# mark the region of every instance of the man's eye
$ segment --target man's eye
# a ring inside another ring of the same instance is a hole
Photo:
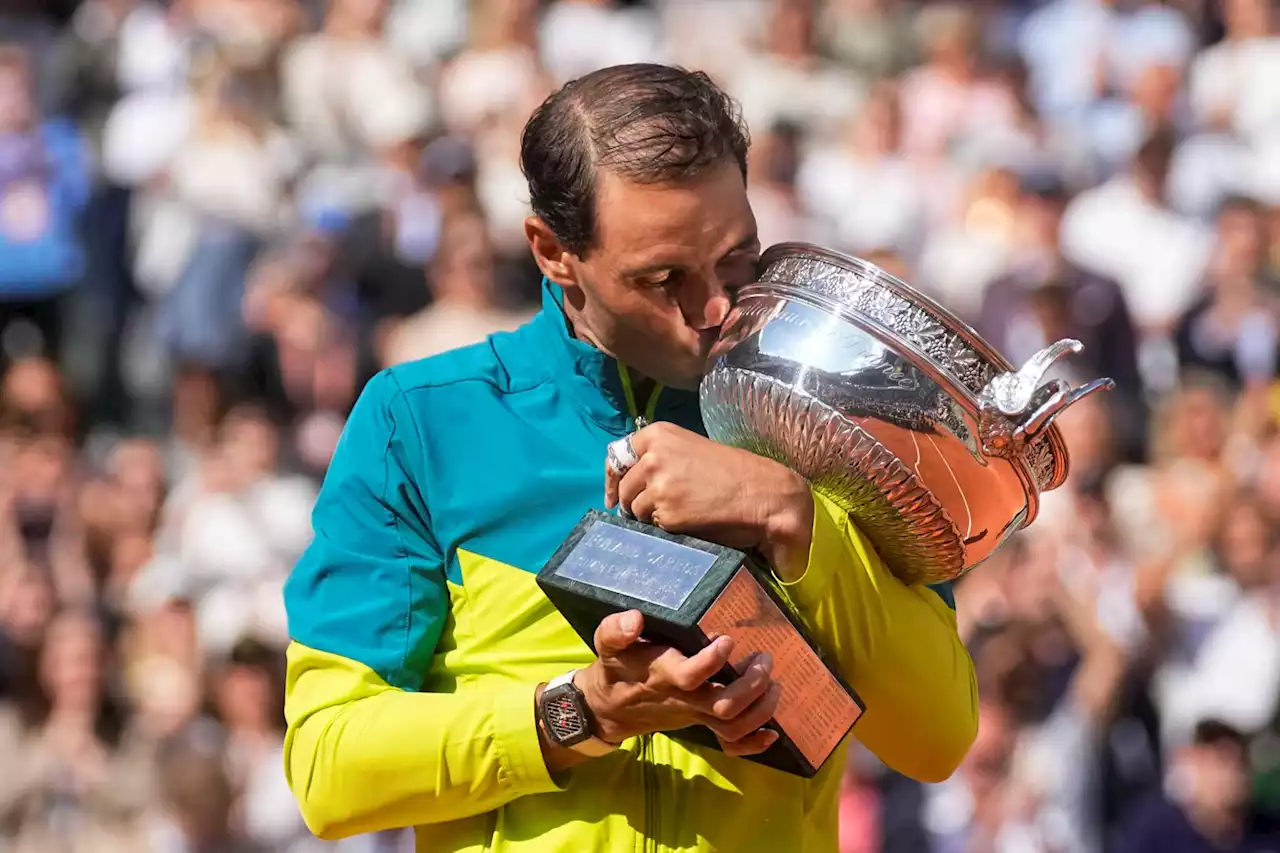
[[[667,287],[679,282],[679,272],[675,270],[671,270],[646,278],[643,283],[647,287],[658,289]]]

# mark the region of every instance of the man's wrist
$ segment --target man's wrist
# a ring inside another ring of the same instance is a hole
[[[807,566],[814,520],[813,496],[808,481],[788,469],[770,503],[771,508],[765,523],[764,536],[760,549],[780,579],[785,582],[791,582],[802,576]]]
[[[550,760],[556,753],[567,753],[584,758],[601,757],[615,750],[618,745],[601,739],[595,717],[582,686],[582,670],[576,670],[549,682],[539,685],[535,692],[535,717],[544,754]],[[578,761],[560,760],[565,767]]]

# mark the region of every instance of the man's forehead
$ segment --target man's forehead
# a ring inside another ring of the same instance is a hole
[[[741,173],[734,164],[727,164],[686,181],[662,184],[646,184],[628,180],[606,170],[601,170],[596,183],[596,245],[609,254],[628,257],[629,262],[643,262],[646,255],[661,254],[662,249],[714,249],[727,242],[726,249],[754,235],[755,226]]]

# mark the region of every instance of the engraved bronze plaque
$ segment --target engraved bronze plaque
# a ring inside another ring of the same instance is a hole
[[[732,661],[712,680],[727,684],[737,677],[747,655],[766,650],[774,657],[773,678],[783,686],[779,708],[769,727],[779,732],[779,738],[767,752],[749,759],[806,778],[816,775],[864,711],[861,701],[825,660],[774,586],[769,572],[755,564],[745,553],[692,537],[673,534],[644,523],[593,510],[587,513],[538,575],[539,586],[589,646],[600,621],[609,614],[634,609],[645,615],[645,640],[671,645],[687,655],[695,654],[719,634],[730,635],[736,642]],[[711,731],[701,726],[666,734],[678,740],[719,749],[719,745]]]

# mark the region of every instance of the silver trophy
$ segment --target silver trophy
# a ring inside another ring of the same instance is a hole
[[[758,281],[740,291],[736,312],[725,326],[700,390],[703,421],[711,439],[777,460],[800,474],[846,510],[895,576],[907,583],[937,583],[956,579],[993,554],[1011,535],[1036,519],[1040,495],[1061,485],[1068,474],[1069,454],[1053,419],[1069,406],[1093,392],[1115,387],[1111,379],[1097,379],[1077,388],[1045,375],[1059,358],[1081,350],[1081,343],[1067,339],[1050,345],[1016,369],[964,323],[925,295],[866,261],[805,244],[787,242],[765,252]]]

